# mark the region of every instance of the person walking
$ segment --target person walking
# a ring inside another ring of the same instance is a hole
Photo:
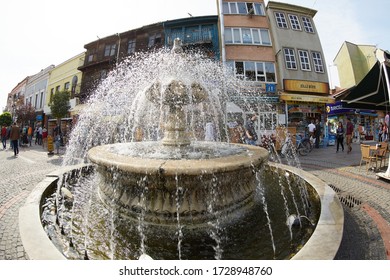
[[[256,114],[253,114],[247,121],[247,123],[245,127],[245,140],[246,144],[252,145],[256,145],[256,140],[257,142],[258,138],[255,128],[255,122],[257,118]]]
[[[321,127],[318,119],[316,120],[315,131],[315,148],[319,148],[320,139],[321,131]]]
[[[12,127],[11,126],[10,136],[10,140],[11,140],[14,152],[14,156],[16,157],[18,155],[19,151],[19,147],[18,142],[20,138],[20,129],[18,125],[17,125],[15,121]]]
[[[30,124],[27,131],[28,143],[29,141],[29,146],[32,146],[33,130],[32,126]]]
[[[347,153],[350,153],[352,150],[352,145],[351,147],[352,141],[352,137],[354,129],[354,125],[352,123],[350,118],[348,116],[347,120],[346,131],[346,142],[348,150]]]
[[[7,127],[4,125],[3,124],[1,131],[1,138],[4,151],[6,148],[7,132]]]
[[[338,127],[336,131],[336,135],[337,147],[336,152],[340,151],[339,150],[339,146],[341,146],[343,152],[344,150],[344,143],[343,145],[344,137],[344,130],[342,122],[339,122]]]
[[[47,144],[48,131],[45,126],[44,126],[42,130],[42,146],[43,150],[45,148],[45,144]]]

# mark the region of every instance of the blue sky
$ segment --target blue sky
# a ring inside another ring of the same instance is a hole
[[[0,11],[0,24],[1,28],[0,45],[0,113],[6,103],[7,94],[21,81],[28,75],[32,75],[51,64],[57,65],[74,56],[84,51],[85,44],[108,35],[129,30],[149,24],[172,19],[189,17],[189,13],[195,16],[216,15],[216,0],[150,0],[146,2],[131,0],[89,1],[71,0],[63,1],[41,0],[16,0],[3,2]],[[360,44],[376,45],[380,48],[386,50],[390,49],[390,37],[384,29],[390,25],[386,12],[390,10],[390,0],[291,0],[285,1],[279,0],[283,2],[308,7],[318,11],[314,19],[322,43],[327,65],[332,64],[335,56],[344,41]],[[337,72],[331,75],[332,83],[338,85]]]

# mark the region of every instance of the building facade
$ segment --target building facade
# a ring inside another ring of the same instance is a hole
[[[8,95],[6,111],[11,113],[13,121],[17,121],[18,115],[17,117],[16,112],[19,107],[24,105],[25,101],[25,93],[27,84],[29,77],[30,76],[27,76],[20,82],[16,85]]]
[[[376,46],[370,45],[358,45],[347,41],[342,44],[333,62],[337,69],[341,88],[349,88],[358,84],[365,76],[374,65],[377,62],[375,54]]]
[[[47,87],[49,78],[49,74],[51,70],[56,66],[51,65],[43,69],[34,75],[30,76],[26,85],[25,96],[25,105],[28,105],[35,109],[36,118],[35,121],[38,122],[42,122],[44,115],[44,109],[46,98]]]
[[[192,17],[168,21],[152,24],[135,29],[105,37],[85,45],[86,53],[86,58],[83,65],[78,68],[83,72],[83,77],[80,96],[81,102],[85,102],[99,84],[116,65],[126,58],[130,57],[137,52],[145,52],[165,47],[172,48],[174,39],[179,38],[182,42],[182,46],[185,51],[193,49],[202,50],[208,56],[214,59],[219,59],[218,30],[217,24],[218,20],[218,16],[203,16],[199,17]]]
[[[246,81],[247,88],[238,96],[229,96],[230,100],[227,105],[227,112],[229,121],[233,123],[246,123],[247,115],[255,113],[259,116],[255,125],[258,133],[270,134],[274,131],[278,121],[278,114],[277,105],[279,100],[276,91],[277,77],[275,63],[274,49],[265,8],[264,1],[259,0],[253,1],[239,1],[221,0],[217,2],[219,19],[221,54],[221,60],[228,67],[233,70],[236,76]]]
[[[307,125],[314,119],[320,120],[322,127],[324,128],[322,132],[326,139],[327,133],[326,124],[326,113],[325,108],[326,104],[335,102],[329,93],[329,84],[326,64],[320,40],[313,19],[317,11],[308,8],[279,2],[269,1],[266,10],[270,25],[274,47],[278,80],[277,89],[279,93],[281,107],[283,107],[284,123],[287,127],[295,128],[296,133],[303,135],[307,133]]]
[[[78,70],[78,67],[84,63],[85,53],[83,52],[69,59],[58,65],[50,71],[49,79],[47,88],[47,92],[44,109],[44,124],[48,128],[48,132],[51,134],[53,128],[57,125],[57,120],[51,116],[51,111],[49,105],[55,92],[64,91],[68,91],[70,94],[70,104],[71,108],[68,116],[62,120],[61,124],[64,135],[70,129],[66,127],[69,126],[71,122],[72,112],[76,107],[79,103],[78,97],[80,93],[80,88],[82,77],[82,72]]]

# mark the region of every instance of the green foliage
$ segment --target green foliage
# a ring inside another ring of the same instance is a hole
[[[12,124],[12,116],[10,112],[5,112],[0,115],[0,126],[4,126],[2,125],[8,126]]]
[[[50,103],[49,106],[50,107],[52,116],[59,119],[67,116],[69,109],[71,108],[69,103],[70,97],[70,92],[68,91],[59,91],[55,93],[54,94]]]

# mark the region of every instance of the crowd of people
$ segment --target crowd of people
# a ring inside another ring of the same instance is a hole
[[[41,125],[37,125],[34,129],[32,125],[20,126],[15,122],[12,125],[8,126],[3,125],[1,129],[1,137],[3,150],[7,150],[7,141],[9,141],[9,148],[14,151],[14,156],[17,157],[19,153],[19,147],[25,147],[32,146],[34,141],[34,145],[40,145],[44,149],[48,147],[48,131],[46,127]],[[58,154],[61,141],[61,135],[54,128],[55,138],[55,144]]]

